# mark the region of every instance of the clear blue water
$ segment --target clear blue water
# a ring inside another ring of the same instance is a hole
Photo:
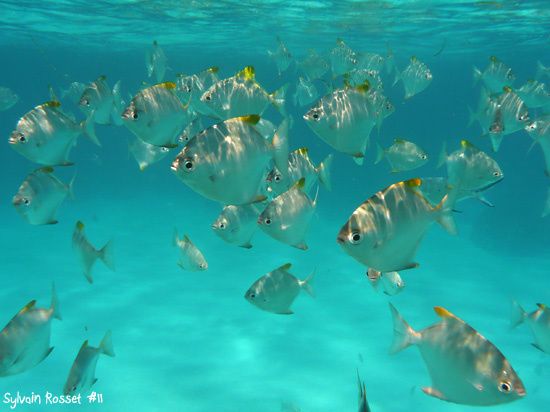
[[[48,85],[60,90],[73,81],[89,82],[104,73],[112,83],[121,78],[124,97],[134,93],[146,78],[144,52],[156,38],[169,58],[168,80],[178,72],[193,73],[212,65],[220,66],[222,78],[252,63],[262,85],[269,91],[297,79],[293,70],[280,77],[266,50],[276,47],[275,34],[283,39],[294,56],[302,57],[309,47],[326,53],[340,36],[355,50],[384,53],[389,43],[401,68],[413,53],[428,64],[435,78],[427,90],[404,102],[402,86],[387,78],[385,90],[397,110],[372,137],[386,147],[397,135],[415,141],[431,153],[432,160],[420,170],[393,175],[385,162],[373,166],[374,148],[369,148],[365,165],[357,167],[349,157],[335,152],[332,192],[322,191],[305,252],[281,244],[257,232],[252,250],[245,250],[225,243],[209,229],[221,207],[195,194],[169,171],[172,155],[141,173],[126,149],[132,134],[124,127],[96,126],[101,149],[82,138],[71,155],[77,165],[56,171],[66,181],[76,172],[75,200],[63,203],[57,225],[30,227],[15,211],[10,201],[24,177],[36,167],[4,144],[0,148],[1,179],[0,190],[0,322],[5,323],[32,298],[41,306],[49,305],[51,281],[56,281],[63,319],[52,324],[52,354],[35,368],[23,374],[0,378],[0,394],[60,393],[77,351],[85,339],[97,346],[107,328],[112,330],[116,357],[99,359],[94,390],[104,395],[103,405],[61,406],[18,406],[19,411],[66,410],[224,412],[280,411],[281,402],[291,402],[305,412],[357,410],[356,368],[365,381],[372,411],[468,411],[476,408],[446,403],[424,395],[420,389],[431,381],[416,347],[393,356],[387,355],[393,332],[387,302],[391,300],[415,329],[437,322],[432,306],[443,306],[468,322],[501,349],[521,377],[529,394],[520,401],[491,408],[498,411],[541,412],[549,406],[550,358],[530,345],[533,339],[527,327],[509,330],[510,299],[514,298],[531,310],[537,302],[550,303],[550,219],[540,217],[548,186],[542,154],[538,147],[528,153],[531,140],[523,131],[507,137],[495,156],[507,177],[487,194],[496,207],[490,209],[474,201],[465,202],[456,217],[460,234],[453,238],[434,225],[421,245],[417,258],[420,268],[401,273],[408,286],[400,295],[390,298],[374,291],[364,274],[365,268],[343,252],[335,241],[337,231],[361,202],[389,184],[412,177],[442,175],[435,162],[443,140],[453,149],[463,137],[490,153],[490,145],[476,125],[469,127],[467,106],[477,105],[479,89],[473,85],[472,66],[484,67],[492,54],[513,67],[519,85],[534,75],[537,59],[549,65],[550,13],[546,1],[498,2],[313,1],[309,2],[146,1],[4,1],[0,3],[1,85],[12,88],[22,99],[11,109],[0,113],[0,134],[6,140],[21,115],[49,98]],[[242,297],[253,280],[286,262],[293,262],[293,273],[302,278],[316,268],[315,300],[302,293],[295,302],[293,316],[279,316],[257,310]],[[77,219],[85,221],[89,238],[97,247],[114,237],[117,269],[114,274],[98,263],[93,286],[85,282],[71,247],[72,230]],[[205,273],[182,272],[176,264],[178,256],[171,243],[174,227],[189,234],[210,262]],[[305,110],[287,106],[297,120],[290,134],[292,148],[307,146],[315,163],[333,151],[300,121]],[[279,120],[272,110],[266,116]]]

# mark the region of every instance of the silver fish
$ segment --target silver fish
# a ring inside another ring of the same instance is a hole
[[[115,355],[112,343],[111,331],[107,331],[100,344],[97,348],[89,345],[87,340],[83,343],[75,359],[71,368],[63,390],[63,395],[73,395],[79,392],[84,392],[90,389],[97,381],[95,374],[96,366],[100,355],[106,355],[112,357],[116,356]]]
[[[196,117],[195,112],[191,109],[189,105],[184,106],[175,94],[176,84],[172,82],[166,82],[145,88],[135,95],[122,115],[122,119],[125,126],[135,135],[139,138],[148,143],[156,146],[169,147],[176,147],[178,143],[178,137],[187,125]]]
[[[106,76],[100,76],[99,78],[87,86],[83,91],[79,100],[79,106],[82,111],[87,117],[92,119],[96,123],[104,125],[111,124],[111,120],[116,125],[122,125],[121,114],[123,110],[123,104],[120,92],[120,82],[116,83],[112,90],[109,87],[106,80]]]
[[[198,134],[205,129],[201,117],[197,117],[185,128],[178,138],[178,142],[182,145],[185,146],[194,136]]]
[[[379,72],[375,70],[367,69],[355,69],[345,74],[344,75],[344,81],[351,87],[355,87],[366,83],[364,82],[368,81],[371,90],[375,91],[383,92],[383,82]]]
[[[396,75],[394,85],[401,80],[405,90],[405,99],[408,99],[426,89],[430,84],[433,78],[432,74],[427,65],[419,60],[414,56],[412,56],[408,65],[401,73],[396,69]]]
[[[396,353],[412,345],[418,346],[431,378],[433,386],[422,388],[423,392],[433,397],[453,403],[476,406],[485,406],[509,403],[525,396],[526,392],[522,382],[508,361],[494,345],[469,325],[442,307],[434,307],[435,312],[442,318],[440,322],[420,331],[414,331],[393,306],[389,304],[393,318],[394,340],[389,353]]]
[[[271,59],[273,59],[277,67],[279,76],[286,71],[292,62],[293,58],[291,53],[289,51],[286,46],[281,39],[277,36],[276,41],[277,39],[278,46],[275,51],[268,51],[268,54]]]
[[[225,206],[220,214],[212,225],[213,232],[228,243],[236,245],[248,249],[252,247],[251,240],[257,229],[257,221],[259,216],[266,204],[259,202],[239,206],[231,205]]]
[[[336,240],[346,253],[367,266],[381,272],[397,271],[414,268],[419,265],[413,261],[420,243],[431,224],[435,221],[439,222],[450,234],[456,234],[456,229],[449,205],[455,202],[447,196],[434,208],[422,194],[421,190],[422,180],[417,178],[394,184],[374,195],[358,207],[341,229]]]
[[[54,347],[50,347],[51,321],[53,318],[61,320],[61,316],[58,305],[57,297],[54,286],[52,286],[52,298],[50,308],[40,308],[36,307],[36,301],[32,300],[15,315],[0,333],[0,376],[6,376],[22,373],[34,367],[44,360],[52,351]]]
[[[156,146],[145,142],[139,138],[135,138],[128,146],[129,153],[131,153],[138,164],[140,170],[143,171],[148,167],[164,158],[170,151],[171,149],[166,147]]]
[[[482,88],[481,90],[477,108],[475,112],[468,106],[469,117],[468,128],[476,121],[478,122],[482,130],[482,135],[488,135],[493,124],[499,104],[498,100],[496,96],[491,96],[485,88]]]
[[[156,82],[159,83],[163,81],[165,76],[167,60],[166,56],[162,48],[158,45],[157,41],[154,41],[151,48],[146,51],[145,57],[145,61],[148,77],[155,76]]]
[[[533,140],[535,142],[532,144],[539,144],[543,152],[544,157],[545,161],[545,174],[550,177],[550,114],[546,115],[543,115],[537,118],[526,126],[525,129]]]
[[[293,97],[294,105],[305,106],[310,104],[317,99],[319,95],[317,90],[314,84],[310,81],[300,77],[297,85],[295,93]]]
[[[33,225],[38,225],[53,224],[57,223],[56,216],[58,209],[68,195],[72,195],[73,178],[68,186],[60,181],[53,173],[53,167],[43,167],[29,174],[19,188],[17,194],[13,197],[12,202],[17,212],[29,223]]]
[[[292,264],[288,263],[268,273],[255,281],[245,294],[245,299],[255,306],[262,310],[277,314],[293,314],[291,306],[301,290],[306,291],[310,296],[314,297],[314,292],[311,284],[314,276],[314,272],[304,280],[299,280],[289,272]]]
[[[529,119],[529,113],[527,108],[519,96],[513,92],[511,88],[505,87],[503,91],[497,98],[498,102],[494,117],[493,122],[489,130],[489,136],[491,140],[494,152],[498,151],[503,137],[520,130],[524,129]]]
[[[273,238],[281,242],[302,250],[307,250],[308,247],[305,240],[307,232],[317,204],[317,197],[312,201],[305,192],[305,178],[302,177],[299,181],[295,183],[292,187],[271,201],[258,218],[258,223],[263,231]]]
[[[206,90],[219,81],[217,74],[219,70],[218,67],[213,66],[202,71],[197,74],[189,75],[178,74],[176,85],[176,92],[181,101],[185,104],[189,104],[196,112],[203,113],[208,113],[208,109],[200,99]]]
[[[515,80],[515,76],[510,67],[503,63],[496,56],[491,56],[489,64],[483,72],[474,66],[473,70],[475,82],[481,80],[490,93],[499,93],[504,86],[511,86]]]
[[[550,354],[550,309],[544,304],[537,304],[538,309],[528,314],[516,301],[513,301],[513,310],[511,323],[513,328],[524,322],[526,322],[534,336],[535,342],[533,346],[543,352]]]
[[[449,191],[453,190],[453,186],[448,181],[446,177],[428,177],[422,179],[422,193],[432,206],[436,206]],[[455,201],[456,204],[466,199],[472,198],[476,199],[486,206],[491,207],[495,207],[485,196],[484,192],[493,186],[489,185],[485,187],[477,190],[470,191],[466,190],[457,190]]]
[[[230,119],[210,127],[192,138],[175,159],[172,164],[172,171],[187,185],[195,191],[205,197],[223,204],[239,205],[253,202],[265,196],[261,193],[270,160],[274,160],[276,165],[286,165],[288,155],[286,142],[288,130],[288,123],[284,120],[270,142],[262,134],[256,127],[261,124],[259,116],[253,115],[239,118]]]
[[[357,374],[357,379],[359,391],[358,410],[358,412],[370,412],[371,410],[368,403],[366,395],[366,387],[364,382],[362,382],[358,371]]]
[[[382,273],[371,268],[369,268],[367,272],[367,276],[371,284],[377,292],[382,285],[383,292],[387,295],[393,296],[403,291],[405,287],[405,283],[402,279],[398,272],[388,272]]]
[[[357,63],[356,65],[358,69],[366,70],[370,71],[381,72],[385,66],[385,61],[384,57],[376,53],[363,52],[361,53],[357,53]]]
[[[550,93],[546,87],[546,83],[541,82],[534,80],[528,80],[525,84],[516,90],[515,91],[517,95],[518,95],[529,108],[538,108],[550,106]]]
[[[107,267],[113,271],[115,270],[114,260],[113,241],[111,240],[104,245],[100,250],[96,249],[88,240],[84,232],[84,225],[81,221],[77,221],[72,238],[72,245],[81,266],[84,275],[90,284],[93,283],[92,269],[97,259],[102,260]]]
[[[183,270],[192,271],[204,271],[208,269],[208,264],[202,253],[194,244],[187,235],[180,239],[176,229],[174,232],[173,242],[174,246],[177,246],[180,251],[180,257],[178,264]]]
[[[377,157],[374,164],[378,163],[385,157],[390,165],[392,174],[394,173],[413,170],[422,166],[428,162],[429,158],[427,153],[417,145],[412,142],[397,138],[398,139],[394,139],[394,144],[385,150],[377,143]]]
[[[15,105],[19,100],[19,96],[12,91],[11,89],[4,87],[0,87],[0,111],[5,111],[9,109]]]
[[[308,79],[311,81],[322,78],[326,74],[330,68],[330,66],[326,59],[320,56],[314,49],[310,49],[308,53],[304,59],[298,64],[298,66]]]
[[[331,63],[332,76],[335,77],[342,75],[356,68],[358,60],[357,59],[357,53],[352,50],[342,39],[337,39],[335,47],[330,51],[329,55],[330,65]]]

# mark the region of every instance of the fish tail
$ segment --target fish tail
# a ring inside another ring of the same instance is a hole
[[[99,346],[101,353],[111,357],[115,357],[114,348],[113,349],[112,338],[112,333],[109,329],[105,334]]]
[[[377,291],[380,284],[381,276],[381,272],[378,271],[372,268],[369,268],[367,272],[367,276],[371,284],[376,291]]]
[[[454,219],[453,214],[453,208],[456,202],[458,190],[454,187],[450,187],[449,192],[445,195],[441,201],[433,210],[439,213],[437,221],[448,233],[455,236],[458,232]]]
[[[101,148],[101,144],[96,135],[95,132],[94,122],[93,117],[93,112],[88,118],[81,122],[80,126],[81,126],[82,130],[87,137],[95,144]]]
[[[326,189],[330,191],[332,186],[331,185],[331,178],[330,173],[333,159],[333,155],[329,154],[318,166],[316,169],[320,182]]]
[[[491,141],[492,147],[494,152],[498,152],[500,146],[502,142],[503,136],[504,135],[500,132],[496,133],[489,133],[489,134]]]
[[[446,143],[444,140],[442,146],[438,159],[437,168],[439,168],[445,164],[447,159],[448,155],[446,148]]]
[[[395,307],[390,303],[389,304],[392,315],[394,335],[392,345],[390,349],[390,354],[394,354],[416,343],[420,338],[420,334],[413,329],[402,317]]]
[[[288,83],[281,87],[271,94],[269,96],[271,102],[280,114],[284,117],[288,116],[287,115],[285,107],[285,97],[287,90],[289,86]]]
[[[99,254],[99,258],[104,262],[107,267],[113,271],[115,271],[114,254],[114,244],[112,239],[109,241],[100,249]]]
[[[55,283],[52,283],[52,295],[50,309],[52,312],[52,316],[58,320],[62,320],[62,316],[59,309],[59,305],[55,287]]]
[[[273,137],[272,141],[272,145],[274,153],[273,157],[275,165],[282,175],[286,175],[288,168],[288,139],[289,119],[285,118],[281,123],[277,129]]]
[[[376,142],[376,152],[377,150],[376,158],[374,164],[378,164],[384,157],[384,150],[378,142]]]
[[[299,282],[300,287],[305,291],[312,297],[315,297],[315,293],[313,288],[312,283],[314,279],[316,271],[314,270],[307,278]]]
[[[512,303],[511,321],[510,325],[512,329],[523,323],[525,319],[527,316],[527,314],[520,304],[517,301],[513,300]]]

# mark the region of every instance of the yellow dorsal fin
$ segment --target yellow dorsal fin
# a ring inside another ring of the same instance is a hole
[[[166,82],[160,83],[156,86],[170,90],[172,90],[176,89],[176,83],[168,81]]]
[[[303,190],[305,186],[305,177],[303,177],[294,183],[293,187],[299,190]]]
[[[105,75],[101,75],[98,77],[98,81],[99,80],[105,81],[107,78],[107,76]]]
[[[460,143],[462,148],[466,149],[467,148],[474,148],[474,145],[472,143],[465,139],[462,139]]]
[[[256,125],[259,121],[261,118],[260,116],[256,114],[251,114],[253,115],[242,116],[238,118],[240,121],[251,124]]]
[[[537,303],[536,305],[541,309],[544,310],[548,307],[546,305],[541,303]]]
[[[512,88],[509,86],[504,86],[503,88],[503,92],[507,93],[511,93],[512,92]]]
[[[343,79],[343,83],[345,88],[350,88],[352,87],[350,81],[349,83],[349,79],[344,77]]]
[[[417,57],[413,55],[412,57],[411,55],[410,61],[414,63],[418,61]]]
[[[54,171],[53,167],[49,166],[45,166],[40,169],[38,169],[44,173],[53,173]]]
[[[361,84],[356,86],[355,89],[360,92],[365,93],[370,89],[370,82],[367,80],[366,80]]]
[[[85,227],[83,222],[81,221],[77,221],[76,226],[76,228],[80,231],[84,230],[84,226]]]
[[[422,183],[422,180],[419,178],[414,178],[404,181],[404,184],[409,187],[413,188],[420,187]]]
[[[395,138],[394,141],[394,143],[398,144],[402,144],[406,142],[404,139],[400,138]]]
[[[36,304],[36,300],[33,300],[31,301],[21,309],[19,313],[22,314],[27,312],[32,309],[35,305]]]
[[[345,45],[345,43],[343,39],[341,38],[337,38],[336,41],[337,44],[340,45]]]
[[[435,309],[434,310],[437,315],[443,318],[456,318],[453,314],[443,307],[437,306],[433,308]]]
[[[498,58],[496,56],[492,55],[493,56],[489,56],[491,57],[489,58],[491,62],[496,63],[498,63]]]
[[[52,100],[52,101],[45,102],[42,106],[49,107],[60,107],[61,105],[62,104],[58,101],[56,101]]]
[[[286,271],[290,269],[292,265],[291,263],[287,263],[283,265],[276,269],[277,270],[284,270]]]
[[[307,157],[308,155],[308,149],[307,147],[303,147],[296,150],[296,153],[302,156]]]
[[[213,66],[211,67],[206,69],[207,72],[212,73],[214,74],[219,72],[219,67],[217,66]]]
[[[253,66],[246,66],[246,67],[237,73],[237,77],[241,77],[245,79],[246,80],[254,80],[255,78],[255,70]]]

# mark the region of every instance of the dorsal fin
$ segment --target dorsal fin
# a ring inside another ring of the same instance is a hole
[[[237,77],[241,77],[245,79],[246,80],[254,80],[255,78],[255,70],[253,66],[247,66],[244,68],[236,74]]]
[[[395,138],[394,141],[394,143],[398,144],[402,144],[406,142],[404,139],[399,138]]]
[[[36,300],[32,300],[20,310],[19,314],[23,314],[27,312],[32,309],[35,305],[36,304]]]
[[[306,147],[301,147],[303,148],[296,149],[296,153],[304,157],[307,157],[308,155],[308,148]]]
[[[255,125],[259,122],[261,118],[259,115],[255,114],[250,114],[252,115],[242,116],[238,118],[238,119],[243,122]]]
[[[369,91],[370,87],[370,82],[366,79],[364,82],[356,86],[355,87],[356,90],[360,92],[365,93]]]
[[[541,309],[544,310],[548,307],[546,305],[541,303],[537,303],[536,305]]]
[[[291,263],[287,263],[283,265],[276,269],[277,270],[282,270],[287,271],[291,268],[292,264]]]
[[[456,316],[451,313],[451,312],[444,308],[439,306],[435,306],[434,309],[435,313],[442,318],[456,318]]]
[[[44,173],[53,173],[54,171],[53,167],[51,166],[46,166],[39,169],[39,170]]]
[[[166,82],[165,82],[157,84],[158,87],[164,88],[169,90],[173,90],[176,89],[176,83],[168,81]]]
[[[62,104],[58,101],[57,101],[51,100],[53,101],[49,101],[42,104],[42,106],[47,107],[60,107],[61,105]]]
[[[462,148],[466,149],[469,148],[474,148],[475,146],[469,141],[465,139],[462,139],[460,143]]]
[[[498,63],[499,60],[498,59],[496,56],[492,55],[493,56],[489,56],[491,57],[489,58],[492,63]]]
[[[300,190],[303,190],[305,186],[305,177],[303,177],[299,179],[299,180],[294,183],[293,188]]]
[[[414,178],[404,181],[404,184],[409,187],[413,188],[420,187],[422,184],[422,180],[419,178]]]
[[[76,229],[78,229],[80,231],[84,230],[84,226],[85,227],[83,222],[81,221],[77,221],[76,225]]]
[[[218,73],[219,69],[219,67],[217,66],[213,66],[208,68],[204,71],[215,74]]]

